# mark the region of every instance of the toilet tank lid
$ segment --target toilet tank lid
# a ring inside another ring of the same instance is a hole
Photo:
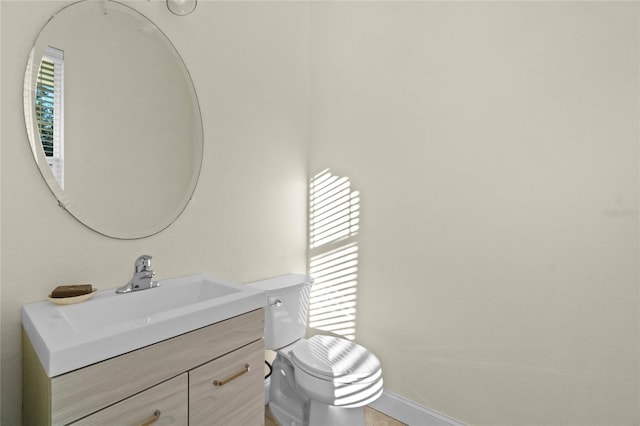
[[[273,294],[292,290],[304,286],[309,286],[313,284],[313,279],[305,274],[293,274],[293,273],[263,280],[247,283],[248,286],[265,291],[268,294]]]

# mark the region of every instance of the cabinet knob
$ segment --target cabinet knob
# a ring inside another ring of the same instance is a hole
[[[160,419],[161,413],[162,412],[158,409],[156,409],[153,414],[153,417],[150,418],[143,422],[140,426],[149,426],[156,422]]]
[[[249,372],[250,370],[250,366],[249,364],[245,364],[243,369],[240,371],[222,380],[215,380],[213,381],[213,385],[218,386],[222,386],[228,383]]]

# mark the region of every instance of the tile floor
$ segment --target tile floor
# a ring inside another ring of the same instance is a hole
[[[384,414],[369,407],[365,407],[365,422],[366,426],[405,426],[405,424],[398,421]],[[265,426],[279,426],[275,420],[267,407],[265,407]]]

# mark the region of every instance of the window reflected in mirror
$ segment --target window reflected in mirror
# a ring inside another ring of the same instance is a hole
[[[47,47],[40,64],[37,79],[35,98],[35,110],[40,138],[47,162],[60,186],[64,190],[64,143],[63,114],[64,110],[63,95],[64,51],[52,47]]]

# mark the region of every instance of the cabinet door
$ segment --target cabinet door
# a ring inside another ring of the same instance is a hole
[[[262,339],[236,350],[189,372],[189,426],[208,425],[264,425],[264,343]]]
[[[134,426],[148,425],[161,426],[170,425],[183,426],[188,424],[188,375],[185,373],[179,376],[162,383],[84,418],[72,424],[76,426],[84,425],[88,426],[109,425]]]

